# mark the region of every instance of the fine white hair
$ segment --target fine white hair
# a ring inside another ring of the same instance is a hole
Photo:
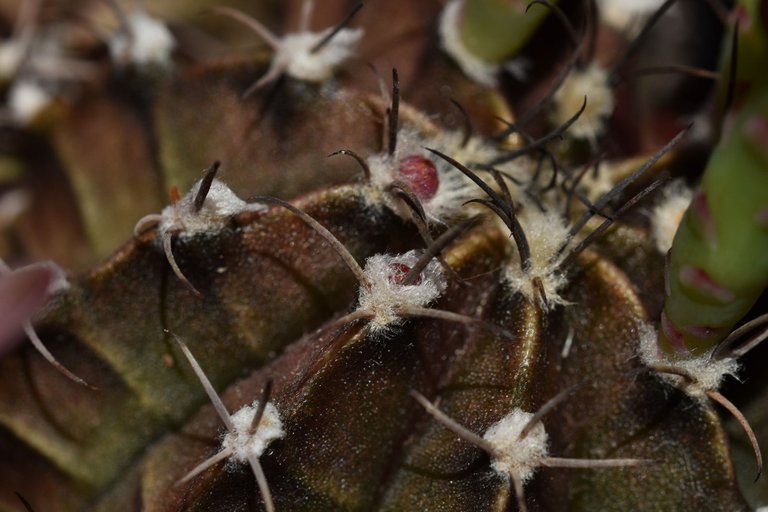
[[[272,61],[272,68],[284,69],[286,74],[297,79],[310,82],[323,82],[331,78],[337,68],[355,54],[355,48],[363,34],[363,29],[342,29],[320,49],[313,52],[316,45],[334,29],[329,28],[321,32],[300,32],[287,34],[281,39]]]
[[[526,437],[521,439],[521,433],[534,415],[519,408],[515,408],[486,431],[483,438],[495,448],[496,453],[492,460],[492,468],[504,478],[511,474],[517,474],[524,485],[533,477],[537,469],[548,456],[548,435],[542,423],[539,422],[531,428]]]
[[[361,310],[373,312],[374,317],[371,322],[373,331],[384,329],[389,326],[398,324],[401,320],[396,310],[400,308],[417,307],[423,307],[434,301],[445,291],[447,284],[441,265],[433,259],[421,273],[420,280],[413,284],[402,284],[393,279],[401,264],[409,269],[413,267],[419,259],[419,253],[413,250],[401,255],[375,255],[367,259],[364,272],[370,283],[370,288],[364,286],[360,288],[359,304]]]
[[[259,405],[257,400],[251,405],[244,406],[231,416],[233,430],[225,434],[222,443],[223,450],[231,450],[233,460],[242,463],[248,463],[250,457],[259,458],[272,442],[285,436],[285,432],[277,409],[273,403],[267,401],[263,414],[257,427],[253,432],[252,424]]]
[[[175,39],[166,25],[157,19],[140,10],[125,14],[126,26],[121,30],[117,31],[109,42],[109,48],[112,59],[120,65],[148,66],[169,67],[172,63],[172,53],[176,45]]]
[[[692,377],[693,382],[688,382],[680,376],[661,372],[660,377],[667,382],[682,388],[691,396],[706,401],[706,392],[717,390],[726,376],[735,376],[741,367],[734,357],[712,358],[711,351],[695,357],[676,357],[667,355],[661,352],[658,346],[656,330],[650,325],[642,324],[639,328],[639,351],[641,359],[650,368],[662,366],[675,368]]]

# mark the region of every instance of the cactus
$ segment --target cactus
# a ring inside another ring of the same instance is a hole
[[[746,429],[760,469],[765,427],[751,411],[766,389],[758,374],[761,332],[734,350],[735,341],[765,323],[765,184],[764,74],[735,67],[734,113],[720,124],[717,87],[695,109],[722,138],[710,153],[681,122],[663,145],[645,145],[638,134],[667,124],[625,127],[619,117],[637,99],[629,70],[644,44],[620,41],[627,55],[598,92],[612,95],[585,145],[572,127],[591,112],[590,89],[563,102],[558,91],[583,69],[584,57],[607,70],[600,42],[608,33],[593,2],[533,2],[530,6],[492,0],[437,2],[317,2],[306,1],[210,4],[204,16],[186,18],[184,2],[141,6],[77,4],[78,27],[55,9],[25,1],[29,59],[13,66],[3,87],[31,79],[51,93],[51,102],[28,117],[8,117],[0,180],[0,258],[0,367],[0,511],[465,510],[750,510],[768,501],[764,479],[752,483],[753,465],[739,456],[744,434],[730,434],[714,405],[723,405]],[[688,266],[728,287],[742,304],[717,304],[681,289]],[[740,25],[740,62],[757,62],[764,53],[762,4],[746,2],[752,32]],[[65,79],[40,71],[42,38],[56,37],[57,66],[70,61],[87,71]],[[703,183],[682,223],[677,216],[682,186],[668,174],[692,181],[703,172]],[[740,375],[748,392],[731,404],[719,390],[726,376]],[[549,66],[537,62],[540,40],[549,40],[563,58]],[[687,326],[719,326],[718,336],[699,343]],[[704,208],[727,244],[709,247]],[[677,223],[665,289],[663,252]],[[249,49],[234,56],[206,33]],[[268,51],[252,52],[254,36],[231,19],[264,37]],[[654,24],[676,8],[668,0],[647,23]],[[67,286],[56,264],[23,264],[46,257],[67,270]],[[363,63],[380,70],[395,66],[391,84]],[[592,32],[599,35],[594,57],[587,48]],[[523,75],[513,63],[536,63]],[[670,331],[685,332],[681,348]],[[300,28],[279,38],[280,26]]]

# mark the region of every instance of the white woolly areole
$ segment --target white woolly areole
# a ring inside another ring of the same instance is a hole
[[[467,76],[479,83],[492,87],[497,85],[497,75],[500,69],[499,65],[483,61],[472,54],[463,44],[459,29],[459,24],[465,0],[451,0],[444,8],[441,15],[439,29],[442,47],[456,62]]]
[[[252,405],[243,407],[230,417],[234,427],[233,431],[226,434],[223,439],[222,444],[223,449],[232,451],[232,458],[241,463],[247,463],[249,456],[257,458],[261,456],[270,443],[285,436],[280,417],[276,407],[271,402],[267,402],[263,415],[254,433],[251,433],[251,426],[260,402],[256,401]]]
[[[34,121],[37,116],[51,104],[52,100],[52,95],[40,84],[33,80],[18,80],[13,83],[8,94],[8,108],[10,112],[11,119],[19,125],[26,125]]]
[[[552,122],[561,126],[577,113],[582,106],[586,96],[586,105],[585,109],[573,125],[569,128],[567,133],[571,136],[578,139],[586,139],[595,145],[598,136],[603,133],[606,120],[612,115],[615,105],[614,93],[609,83],[607,71],[598,65],[593,64],[582,70],[575,70],[571,72],[554,95],[554,108],[551,115]]]
[[[542,212],[532,204],[524,204],[524,208],[519,212],[518,219],[522,227],[529,245],[531,254],[529,268],[524,272],[521,268],[517,251],[513,251],[515,258],[507,265],[505,276],[514,292],[521,292],[531,302],[538,301],[538,292],[533,283],[534,277],[540,279],[547,297],[549,307],[568,304],[566,300],[559,295],[559,291],[567,284],[566,275],[558,268],[567,254],[566,250],[558,256],[558,252],[569,237],[569,229],[562,217],[554,211]]]
[[[689,188],[681,181],[676,181],[664,190],[664,195],[662,199],[653,209],[650,214],[651,228],[651,233],[653,238],[660,253],[666,254],[672,246],[673,240],[685,212],[690,204],[693,197],[693,191]]]
[[[18,40],[10,40],[0,42],[0,80],[9,80],[18,69],[23,56],[23,49],[22,45]]]
[[[20,189],[14,189],[0,196],[0,231],[13,224],[19,216],[29,208],[32,202],[30,195],[27,191]]]
[[[657,331],[650,325],[644,324],[639,327],[640,342],[639,350],[642,361],[649,367],[660,366],[666,366],[675,368],[693,376],[694,382],[690,384],[680,376],[665,373],[659,374],[662,379],[684,390],[691,396],[701,399],[705,398],[705,392],[711,390],[717,390],[726,376],[735,376],[740,368],[738,361],[730,356],[718,359],[710,358],[711,351],[699,356],[685,358],[668,356],[660,351],[657,344]]]
[[[179,230],[181,236],[210,231],[218,229],[234,215],[246,211],[259,211],[264,210],[266,206],[256,203],[249,204],[241,199],[226,185],[218,179],[214,179],[202,207],[198,212],[194,210],[194,201],[201,184],[202,180],[197,181],[188,193],[175,204],[167,207],[162,211],[159,229],[163,232]]]
[[[626,29],[631,23],[640,21],[650,15],[660,7],[664,0],[598,0],[599,12],[601,19],[613,28],[620,30]]]
[[[497,147],[481,137],[471,136],[464,144],[464,133],[455,131],[445,131],[427,141],[433,149],[437,149],[470,168],[476,163],[487,163],[505,155],[505,151],[500,151]],[[533,168],[531,160],[526,157],[519,157],[511,161],[498,164],[493,166],[498,170],[524,182],[530,180]],[[472,186],[477,192],[477,186],[446,161],[433,156],[440,171],[458,175],[463,178],[463,182]],[[523,200],[524,196],[518,187],[511,186],[510,191],[514,200]],[[494,183],[491,179],[486,177],[487,173],[482,173],[478,175],[489,183]]]
[[[331,78],[335,70],[343,63],[355,54],[355,47],[363,35],[363,29],[342,29],[317,52],[312,53],[312,49],[334,29],[329,28],[321,32],[302,32],[286,34],[281,40],[272,61],[272,69],[284,69],[286,74],[297,79],[310,82],[322,82]]]
[[[522,431],[534,415],[517,408],[489,428],[482,437],[498,451],[491,463],[493,470],[506,477],[512,473],[517,475],[523,483],[529,481],[548,454],[548,436],[542,423],[537,423],[523,440],[519,438]]]
[[[400,272],[399,266],[403,265],[410,269],[415,265],[419,258],[419,253],[413,250],[401,255],[375,255],[367,259],[364,271],[371,284],[370,290],[361,285],[359,297],[359,310],[368,311],[374,315],[371,325],[373,330],[381,329],[393,324],[399,323],[401,319],[396,312],[396,308],[424,307],[439,297],[446,289],[447,281],[443,274],[442,268],[438,262],[433,259],[422,272],[418,284],[408,285],[399,284],[392,278]]]
[[[128,63],[137,66],[154,66],[167,67],[171,65],[172,61],[171,55],[176,45],[175,39],[168,28],[164,23],[142,11],[136,11],[126,15],[127,30],[121,30],[114,34],[109,43],[110,56],[117,64],[124,64]]]

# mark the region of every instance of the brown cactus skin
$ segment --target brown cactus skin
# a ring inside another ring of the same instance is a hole
[[[268,193],[290,200],[328,228],[361,263],[374,253],[399,253],[424,246],[414,226],[366,200],[366,185],[353,159],[324,156],[345,146],[365,157],[382,151],[384,104],[371,90],[375,81],[355,66],[335,92],[288,80],[267,94],[241,99],[240,94],[265,67],[265,61],[183,66],[173,81],[152,83],[149,91],[114,80],[87,93],[44,135],[24,143],[24,161],[63,182],[78,207],[67,206],[64,229],[73,234],[69,267],[87,269],[72,276],[72,287],[49,304],[35,325],[62,363],[99,389],[91,392],[65,379],[27,346],[0,360],[0,512],[22,511],[16,490],[39,511],[223,511],[264,509],[249,467],[220,463],[181,486],[175,482],[220,448],[221,423],[167,330],[185,339],[231,411],[254,401],[269,380],[273,382],[272,399],[282,414],[287,436],[271,445],[261,459],[278,511],[516,510],[514,496],[504,505],[502,480],[491,470],[487,454],[456,437],[426,414],[408,393],[417,390],[457,421],[480,434],[516,406],[532,412],[562,390],[572,389],[570,397],[542,419],[550,438],[550,453],[566,457],[651,459],[648,466],[604,469],[541,468],[524,490],[529,510],[751,510],[736,482],[725,433],[715,410],[663,382],[636,357],[641,326],[658,319],[663,299],[663,257],[654,249],[643,222],[617,223],[567,268],[566,305],[547,311],[512,291],[502,276],[516,249],[498,223],[488,218],[450,244],[441,257],[458,276],[433,306],[487,321],[514,334],[513,341],[482,328],[428,319],[409,319],[385,338],[371,334],[362,321],[331,332],[316,331],[355,307],[357,284],[336,254],[303,222],[282,208],[238,214],[219,230],[174,241],[176,260],[203,297],[199,300],[172,274],[153,229],[130,239],[130,228],[141,215],[162,209],[170,185],[185,191],[213,159],[224,160],[224,180],[242,197]],[[397,1],[369,4],[359,15],[386,50],[364,47],[363,54],[385,61],[397,55],[404,95],[399,126],[433,133],[462,128],[462,118],[434,84],[444,85],[468,112],[482,135],[498,129],[497,115],[511,120],[503,94],[471,83],[431,45],[424,23],[440,6]],[[416,35],[399,50],[387,46],[387,12],[397,12]],[[31,241],[29,226],[43,226],[52,209],[46,203],[45,214],[34,210],[18,232]],[[318,22],[345,10],[334,3]],[[30,253],[46,254],[45,244],[37,240]],[[571,349],[563,356],[563,342],[571,337]],[[435,124],[424,117],[440,113]]]
[[[713,511],[725,505],[740,510],[719,421],[707,407],[681,405],[687,398],[665,399],[665,388],[632,358],[637,323],[648,318],[626,275],[594,252],[583,255],[569,298],[584,307],[548,317],[498,284],[493,270],[507,258],[503,235],[487,224],[464,236],[446,256],[447,263],[465,276],[482,276],[453,286],[439,306],[474,314],[509,328],[520,338],[516,341],[425,320],[410,322],[391,340],[372,339],[353,326],[346,334],[343,351],[319,368],[316,363],[328,341],[309,335],[291,345],[277,359],[230,387],[224,398],[233,408],[251,399],[267,378],[275,379],[274,396],[289,425],[288,435],[264,460],[278,508],[296,510],[434,509],[465,510],[468,506],[491,507],[498,488],[482,456],[427,420],[406,393],[416,388],[442,398],[445,410],[481,430],[513,405],[534,409],[553,389],[582,384],[552,429],[553,441],[575,455],[598,456],[620,454],[664,459],[657,467],[616,470],[590,477],[544,471],[530,498],[545,509],[607,507],[620,496],[624,510],[652,505],[675,508],[689,502]],[[93,364],[75,358],[73,369],[102,389],[98,394],[82,397],[96,415],[78,428],[78,412],[53,406],[74,391],[49,367],[35,362],[24,383],[57,382],[63,397],[49,396],[28,411],[38,415],[40,405],[85,446],[67,462],[64,442],[48,445],[48,457],[61,463],[73,480],[110,490],[92,504],[95,510],[224,510],[252,504],[257,495],[248,470],[208,471],[185,488],[172,484],[213,449],[219,427],[208,405],[189,424],[182,418],[201,401],[193,379],[181,366],[164,367],[164,354],[178,356],[162,335],[162,327],[140,322],[149,304],[162,308],[135,273],[151,270],[164,285],[165,304],[173,304],[165,326],[186,337],[202,356],[214,382],[229,382],[243,368],[258,368],[269,349],[259,339],[288,340],[300,334],[296,314],[325,317],[311,284],[336,282],[343,304],[352,284],[333,254],[316,251],[310,259],[285,247],[292,239],[316,248],[317,238],[292,216],[274,210],[236,220],[236,227],[206,241],[202,252],[191,243],[180,247],[182,265],[201,269],[189,275],[203,276],[215,267],[208,254],[250,255],[250,270],[211,276],[202,304],[174,279],[149,234],[125,247],[106,265],[86,276],[53,306],[40,332],[69,333],[63,348],[92,355]],[[300,204],[364,254],[377,250],[364,237],[374,233],[347,223],[361,213],[356,187],[346,187],[310,196]],[[678,481],[696,459],[706,461],[697,477],[718,495],[679,493]],[[128,467],[114,467],[114,461],[134,459],[123,450],[136,449],[165,430],[174,416],[184,424],[180,434],[165,435]],[[121,346],[130,351],[123,361],[144,360],[133,383],[120,378],[122,362],[113,355]],[[234,321],[227,304],[237,305],[244,295],[263,305]],[[576,330],[573,353],[561,360],[559,343],[569,325]],[[377,233],[403,233],[404,225],[387,216],[375,223]],[[102,313],[91,298],[117,295],[123,307],[115,318],[110,300]],[[175,404],[164,413],[142,407],[135,396],[143,392],[159,406]],[[652,441],[662,435],[682,452],[682,459],[667,458],[669,447]],[[704,433],[712,444],[698,450],[688,443]],[[550,482],[571,490],[555,497],[545,489]],[[210,339],[217,339],[216,357],[204,356]],[[99,462],[108,464],[90,475],[79,472]],[[6,374],[24,363],[5,359]],[[287,315],[286,320],[265,325],[261,319]],[[27,414],[16,409],[10,427]],[[278,265],[275,258],[290,256],[293,263]],[[107,470],[121,474],[108,485]],[[632,494],[617,491],[633,481]],[[288,301],[274,303],[275,289]],[[27,442],[34,443],[35,432],[26,431]],[[117,337],[105,338],[100,329],[116,333]],[[179,411],[184,399],[195,401]],[[103,445],[84,441],[104,438]],[[218,302],[224,311],[210,309]],[[256,280],[243,282],[244,274]]]

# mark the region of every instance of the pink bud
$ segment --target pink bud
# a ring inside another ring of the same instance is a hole
[[[30,265],[12,271],[7,270],[0,276],[0,354],[10,351],[22,338],[23,323],[29,320],[38,310],[44,306],[52,294],[68,286],[62,269],[52,262],[44,262]]]
[[[391,273],[389,277],[389,281],[394,284],[401,285],[404,283],[405,278],[412,268],[402,263],[392,263],[389,268]],[[419,276],[413,284],[417,285],[421,283],[421,277]]]
[[[432,161],[422,156],[414,155],[402,159],[399,163],[398,174],[420,200],[427,201],[436,195],[439,184],[439,181],[436,167]]]

